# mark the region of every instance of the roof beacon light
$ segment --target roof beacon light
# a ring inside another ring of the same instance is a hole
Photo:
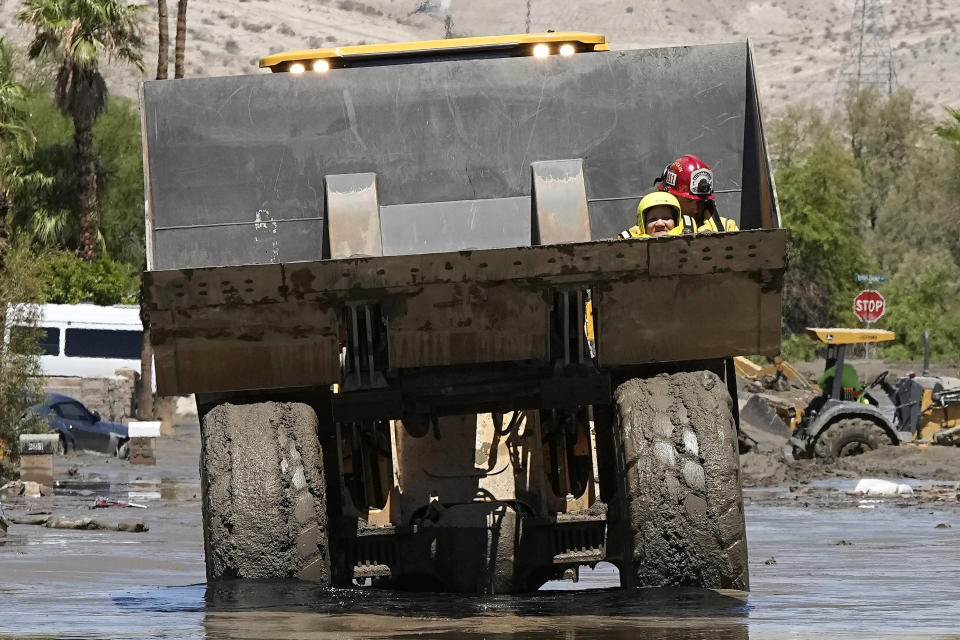
[[[301,63],[297,63],[291,64],[289,68],[289,72],[295,74],[301,74],[305,72],[305,66]]]
[[[510,57],[520,55],[525,56],[548,57],[552,54],[567,56],[589,52],[610,51],[610,46],[603,34],[566,31],[558,32],[510,34],[495,36],[457,38],[409,42],[370,44],[288,51],[263,57],[259,64],[261,68],[267,68],[274,72],[291,72],[293,65],[300,64],[308,71],[320,72],[313,67],[317,60],[327,60],[331,72],[339,72],[341,67],[352,67],[355,60],[362,66],[380,66],[413,62],[426,63],[438,60],[469,59],[479,57]]]

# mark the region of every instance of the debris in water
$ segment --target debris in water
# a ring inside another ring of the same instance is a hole
[[[15,480],[7,483],[0,488],[0,495],[15,496],[21,496],[29,498],[38,498],[42,496],[48,496],[52,495],[52,489],[39,483],[30,481]]]
[[[130,502],[125,502],[102,497],[98,497],[91,508],[129,507],[132,508],[148,509],[146,505]]]
[[[59,529],[104,530],[132,532],[144,532],[149,531],[149,527],[145,522],[138,521],[105,522],[92,518],[83,518],[75,520],[63,519],[47,515],[49,516],[31,516],[11,519],[14,524],[44,526],[48,528]]]
[[[875,497],[899,497],[914,496],[913,488],[906,484],[900,484],[885,480],[879,479],[860,479],[852,493],[855,495],[861,495]]]

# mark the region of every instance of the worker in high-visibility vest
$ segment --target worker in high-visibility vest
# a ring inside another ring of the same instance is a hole
[[[673,194],[661,191],[655,191],[641,198],[637,213],[637,225],[618,234],[620,239],[668,236],[680,235],[686,233],[693,233],[694,223],[692,218],[681,213],[681,204]]]

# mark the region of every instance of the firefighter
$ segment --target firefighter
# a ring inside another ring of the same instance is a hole
[[[694,155],[687,154],[677,159],[665,168],[662,175],[655,182],[659,191],[669,193],[678,198],[683,215],[691,217],[696,223],[696,232],[737,231],[738,227],[734,220],[720,217],[717,211],[715,202],[713,174],[708,165]]]
[[[682,214],[680,201],[673,195],[662,191],[655,191],[641,198],[637,212],[637,225],[620,233],[619,239],[657,237],[671,235],[680,235],[684,233],[692,233],[694,226],[693,219]]]

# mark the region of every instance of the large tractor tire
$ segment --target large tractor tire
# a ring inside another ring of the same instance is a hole
[[[305,404],[264,402],[242,405],[222,404],[213,408],[204,416],[202,424],[201,474],[206,567],[209,580],[240,578],[270,579],[297,578],[330,584],[329,550],[322,457],[317,431],[318,421],[314,410]]]
[[[832,459],[863,453],[874,450],[882,446],[895,444],[884,429],[871,420],[851,417],[842,419],[832,423],[823,431],[819,434],[814,444],[814,453],[817,458]]]
[[[740,477],[737,430],[731,411],[732,401],[722,380],[712,372],[703,371],[629,380],[616,389],[615,440],[618,444],[618,470],[622,483],[619,532],[624,545],[620,579],[624,586],[647,587],[676,586],[745,590],[749,588],[747,548]]]

